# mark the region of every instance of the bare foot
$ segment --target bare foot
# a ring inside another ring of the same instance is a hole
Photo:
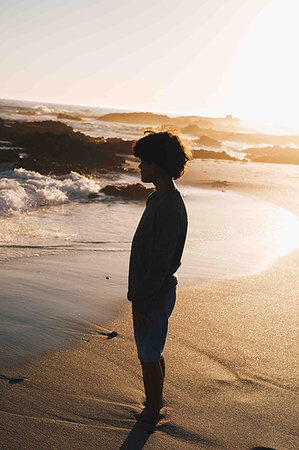
[[[159,422],[163,417],[164,419],[164,415],[156,411],[155,412],[151,410],[146,406],[142,411],[140,414],[135,414],[135,416],[136,420],[141,422],[153,424],[154,423],[155,424]]]

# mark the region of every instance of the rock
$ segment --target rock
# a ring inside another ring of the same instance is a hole
[[[71,120],[80,121],[82,120],[80,116],[76,115],[74,115],[66,113],[57,113],[57,119],[62,119]]]
[[[132,155],[132,141],[127,141],[123,140],[120,138],[108,138],[104,140],[104,142],[108,151],[109,151],[110,148],[113,148],[113,152],[116,154],[127,155]]]
[[[128,173],[139,173],[139,170],[137,168],[133,167],[127,167],[129,168],[124,168],[124,171]]]
[[[119,334],[115,331],[113,331],[107,335],[107,339],[111,339],[117,336]]]
[[[166,115],[156,114],[149,112],[133,112],[131,113],[109,113],[102,116],[98,117],[99,120],[112,122],[125,123],[135,124],[154,125],[169,124],[174,121]]]
[[[17,163],[19,160],[19,156],[17,152],[11,149],[2,149],[4,150],[0,150],[0,163]]]
[[[224,152],[206,151],[208,150],[199,149],[201,150],[192,150],[193,158],[206,159],[218,159],[223,160],[240,161],[239,159],[231,156]]]
[[[92,192],[88,194],[88,198],[90,199],[97,198],[99,197],[99,193],[95,192]]]
[[[138,124],[151,127],[152,126],[164,126],[172,128],[180,128],[195,124],[202,127],[209,128],[216,124],[219,127],[227,126],[228,122],[231,126],[240,119],[230,118],[213,118],[194,116],[184,116],[170,117],[167,115],[151,113],[152,112],[133,112],[129,113],[110,113],[97,118],[98,120],[123,123]]]
[[[200,137],[200,136],[202,132],[200,128],[196,125],[194,124],[192,124],[188,126],[183,128],[181,131],[185,134],[192,135],[192,136],[196,136]]]
[[[139,183],[134,184],[128,184],[118,185],[118,186],[110,184],[101,189],[99,192],[103,193],[110,196],[121,197],[126,199],[137,200],[143,200],[147,198],[154,190],[154,188],[147,188],[143,185]]]
[[[119,139],[92,138],[82,133],[73,131],[72,127],[60,122],[50,121],[31,122],[11,121],[6,121],[0,120],[0,140],[8,140],[12,145],[20,147],[26,152],[28,156],[21,159],[16,155],[2,151],[2,157],[1,162],[16,162],[16,167],[36,171],[45,175],[62,175],[67,174],[73,171],[83,174],[89,174],[106,173],[109,171],[124,171],[126,162],[124,155],[132,153],[132,142]]]
[[[218,148],[222,146],[222,143],[219,141],[208,136],[204,135],[203,135],[200,137],[201,138],[191,142],[195,142],[198,145],[202,145],[211,147]]]
[[[246,156],[250,158],[254,162],[276,163],[285,164],[299,164],[299,149],[287,147],[283,148],[277,145],[275,146],[262,147],[252,148],[248,148],[244,150]]]

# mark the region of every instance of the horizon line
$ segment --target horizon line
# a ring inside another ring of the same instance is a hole
[[[269,128],[278,128],[282,130],[291,132],[295,133],[299,133],[299,129],[294,129],[294,128],[283,125],[258,122],[254,122],[250,120],[244,120],[237,116],[229,113],[225,115],[214,115],[207,116],[203,115],[199,115],[199,113],[178,111],[155,110],[151,110],[141,109],[130,107],[125,107],[117,105],[98,105],[92,104],[70,103],[57,103],[52,101],[44,100],[32,100],[16,98],[2,98],[1,96],[0,101],[15,101],[33,103],[48,104],[66,106],[84,107],[99,108],[114,110],[126,113],[136,112],[137,113],[148,113],[165,115],[182,116],[184,117],[193,116],[200,118],[210,119],[218,119],[216,118],[226,119],[228,115],[233,119],[238,119],[241,123],[249,125],[254,126]]]

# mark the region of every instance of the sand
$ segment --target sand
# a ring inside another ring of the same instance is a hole
[[[165,353],[166,367],[165,394],[165,417],[154,430],[149,426],[135,422],[133,413],[142,411],[144,398],[141,372],[134,345],[130,303],[124,300],[117,318],[106,323],[104,329],[92,323],[84,335],[79,333],[73,347],[32,358],[14,369],[2,371],[0,376],[1,390],[0,411],[2,448],[17,449],[142,449],[249,449],[260,446],[285,450],[299,448],[296,435],[296,360],[295,309],[299,291],[298,273],[299,251],[296,250],[278,259],[262,272],[251,276],[209,281],[197,287],[179,288],[177,304],[171,317]],[[206,172],[199,178],[194,164],[186,175],[184,183],[239,191],[247,195],[256,195],[285,207],[299,216],[298,183],[296,185],[296,171],[279,178],[275,175],[280,166],[262,164],[222,163],[208,161],[203,163]],[[107,333],[116,330],[117,337],[109,339]]]

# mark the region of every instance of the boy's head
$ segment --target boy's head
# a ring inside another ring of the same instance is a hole
[[[169,131],[160,132],[146,131],[146,135],[133,144],[133,154],[138,158],[147,163],[154,163],[160,168],[161,172],[166,174],[172,178],[177,179],[181,177],[184,174],[187,161],[191,159],[191,153],[182,142],[179,136]]]

